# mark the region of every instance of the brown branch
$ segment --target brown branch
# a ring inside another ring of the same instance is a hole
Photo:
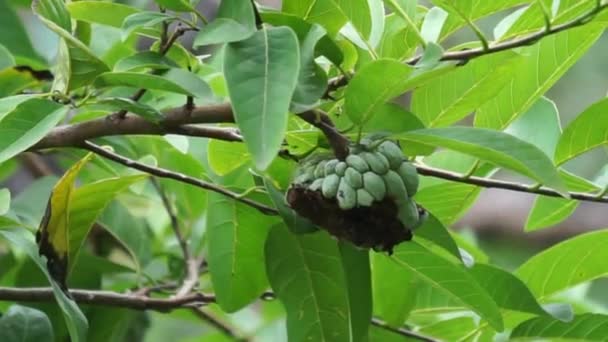
[[[182,282],[182,286],[178,290],[175,295],[175,297],[182,297],[192,292],[193,289],[197,286],[199,277],[199,266],[202,261],[192,256],[189,248],[187,239],[182,232],[177,215],[164,190],[156,179],[152,177],[152,182],[162,200],[163,205],[170,218],[171,226],[182,252],[183,256],[185,275]]]
[[[234,122],[232,110],[229,104],[221,104],[217,105],[210,105],[194,108],[188,111],[183,107],[175,108],[165,112],[165,118],[156,124],[136,115],[127,115],[123,120],[116,120],[109,117],[104,117],[69,125],[60,126],[54,129],[29,150],[36,150],[59,147],[76,147],[84,141],[106,136],[123,135],[147,135],[178,134],[202,136],[231,141],[237,141],[241,139],[234,129],[225,129],[213,127],[183,126],[186,125],[204,123],[219,123]]]
[[[556,34],[563,31],[584,25],[594,18],[597,14],[608,8],[608,4],[604,4],[595,7],[587,13],[569,22],[559,25],[557,25],[548,30],[544,29],[538,32],[521,38],[508,41],[489,46],[487,49],[481,48],[459,51],[445,53],[440,59],[440,61],[448,61],[452,60],[463,61],[467,61],[482,56],[510,49],[531,45],[548,36]],[[415,65],[423,56],[419,55],[405,62],[410,65]]]
[[[249,341],[248,338],[241,337],[240,338],[241,334],[236,332],[234,328],[222,321],[200,308],[196,307],[192,308],[192,312],[198,317],[202,320],[215,328],[234,340],[239,341]]]
[[[154,298],[132,294],[123,294],[107,291],[93,290],[71,289],[69,291],[74,300],[80,304],[84,304],[99,305],[140,310],[170,311],[175,309],[187,307],[196,307],[215,302],[215,296],[207,295],[200,293],[193,293],[182,297],[166,298]],[[0,300],[5,301],[28,302],[45,302],[54,300],[54,296],[52,288],[12,288],[0,287]]]
[[[278,213],[276,209],[265,205],[245,197],[241,197],[240,195],[222,187],[184,174],[158,167],[147,165],[115,153],[109,150],[88,141],[79,144],[79,147],[90,151],[103,157],[131,168],[139,170],[158,177],[172,179],[208,190],[216,192],[252,207],[267,215],[277,215]]]
[[[439,178],[456,182],[475,185],[486,188],[495,188],[541,195],[552,197],[563,197],[560,193],[552,189],[544,187],[538,187],[535,185],[530,185],[486,178],[473,176],[466,177],[462,174],[440,169],[420,165],[416,165],[419,174],[427,176]],[[583,201],[608,203],[608,197],[598,197],[597,195],[593,194],[577,192],[569,192],[570,198]]]
[[[395,328],[390,326],[385,322],[377,318],[372,318],[372,324],[376,326],[381,328],[411,339],[428,342],[439,342],[439,340],[424,336],[404,328]]]

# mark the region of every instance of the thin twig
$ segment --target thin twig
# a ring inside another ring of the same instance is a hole
[[[146,296],[131,294],[124,294],[107,291],[75,289],[69,289],[70,293],[76,302],[83,304],[88,304],[108,306],[140,310],[170,311],[175,309],[189,307],[196,307],[215,302],[215,296],[198,293],[192,293],[182,297],[166,298],[153,298]],[[53,288],[12,288],[0,287],[0,300],[4,301],[27,302],[46,302],[54,300]]]
[[[419,174],[439,178],[456,182],[475,185],[486,188],[496,188],[527,193],[531,193],[541,195],[552,197],[563,197],[563,195],[555,190],[544,187],[539,187],[535,184],[529,185],[518,183],[473,176],[466,177],[462,174],[440,169],[420,165],[416,165]],[[599,197],[595,194],[576,192],[569,192],[569,198],[584,201],[608,203],[608,197]]]
[[[158,177],[172,179],[218,193],[250,206],[267,215],[277,215],[278,213],[276,209],[250,199],[245,197],[240,197],[240,195],[220,186],[180,173],[158,167],[150,166],[115,153],[91,142],[85,141],[79,147],[88,150],[108,159],[131,168],[145,172]]]
[[[199,262],[197,258],[193,257],[188,245],[187,238],[184,236],[180,227],[179,221],[176,213],[164,190],[156,179],[152,177],[152,182],[162,200],[163,205],[170,218],[171,226],[182,251],[183,257],[185,274],[182,281],[182,285],[175,294],[175,297],[182,297],[192,292],[193,289],[197,286],[199,277]]]
[[[201,308],[196,307],[191,309],[194,314],[202,320],[215,328],[223,333],[227,336],[237,341],[249,341],[249,339],[240,336],[243,335],[236,332],[234,328],[229,325]]]
[[[372,324],[383,329],[387,330],[399,335],[413,339],[421,341],[430,342],[439,342],[439,340],[424,336],[404,328],[395,328],[390,326],[385,322],[377,318],[372,318]]]

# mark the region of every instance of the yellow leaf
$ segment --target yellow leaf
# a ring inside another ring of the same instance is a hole
[[[47,260],[47,268],[52,277],[57,281],[64,291],[67,291],[67,283],[66,285],[69,244],[68,218],[70,203],[74,189],[74,183],[77,176],[85,164],[94,156],[90,153],[69,168],[56,184],[51,193],[45,213],[36,236],[40,254],[45,256]]]

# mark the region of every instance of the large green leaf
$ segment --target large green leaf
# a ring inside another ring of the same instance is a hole
[[[291,29],[284,27],[271,28],[265,27],[246,40],[238,42],[231,43],[226,46],[224,57],[224,71],[229,94],[236,121],[256,164],[259,169],[266,169],[279,151],[286,132],[289,104],[297,83],[300,60],[298,42],[295,34]]]
[[[443,248],[446,252],[459,259],[461,256],[457,245],[447,229],[433,214],[429,214],[428,217],[423,225],[417,228],[415,234],[416,238],[421,238]]]
[[[384,6],[382,1],[378,0],[333,0],[340,9],[349,22],[346,27],[342,29],[341,33],[346,36],[354,43],[364,49],[374,48],[380,40],[384,29]]]
[[[466,306],[477,313],[484,319],[488,321],[497,331],[503,330],[503,323],[501,314],[497,305],[492,298],[476,281],[466,270],[463,266],[454,264],[447,260],[433,253],[415,242],[410,242],[399,245],[395,250],[392,260],[399,265],[414,273],[428,284],[444,293],[449,295],[460,301]]]
[[[447,128],[435,128],[411,131],[396,136],[401,140],[433,146],[446,148],[471,155],[496,165],[518,172],[557,190],[564,194],[568,192],[561,180],[555,167],[547,156],[535,146],[505,133],[487,129],[464,127],[451,127]]]
[[[369,63],[359,70],[349,83],[345,93],[345,102],[344,107],[347,114],[354,123],[361,125],[372,118],[376,111],[389,100],[416,86],[420,86],[429,80],[453,68],[449,65],[442,65],[430,71],[423,71],[417,70],[407,65],[391,59],[380,59]]]
[[[211,96],[211,90],[207,84],[199,77],[193,73],[179,68],[171,68],[162,74],[154,75],[145,73],[127,72],[109,72],[99,75],[95,81],[95,85],[99,87],[128,86],[138,88],[154,89],[182,94],[199,98],[206,98]]]
[[[267,287],[264,259],[264,245],[267,234],[274,219],[268,216],[261,215],[255,209],[211,191],[208,195],[207,227],[208,249],[207,259],[218,303],[226,312],[234,312],[249,304],[260,296]]]
[[[239,0],[223,0],[220,4],[216,17],[212,22],[207,25],[203,26],[197,34],[194,41],[194,47],[199,46],[240,41],[245,39],[252,35],[256,30],[255,25],[254,13],[251,2]]]
[[[2,226],[0,229],[0,235],[26,253],[31,259],[45,275],[51,286],[56,300],[62,312],[72,341],[79,342],[85,342],[88,328],[88,324],[86,318],[74,301],[67,297],[66,295],[52,278],[48,272],[44,261],[38,253],[38,249],[34,241],[32,234],[22,227],[16,228],[17,227]]]
[[[398,327],[404,323],[407,317],[414,306],[417,294],[417,286],[418,280],[412,271],[406,270],[391,261],[390,257],[382,253],[372,253],[371,257],[373,300],[373,311],[375,316],[381,318],[391,326]]]
[[[369,249],[360,249],[347,242],[338,245],[344,271],[348,294],[350,310],[351,341],[367,341],[368,334],[372,315],[372,291]]]
[[[608,266],[605,261],[608,257],[608,231],[604,230],[580,235],[560,243],[532,257],[516,270],[515,274],[524,281],[537,298],[542,301],[552,295],[582,283],[604,276],[608,274]]]
[[[502,129],[508,126],[512,121],[525,112],[575,63],[600,36],[604,29],[604,25],[589,24],[582,28],[576,28],[546,37],[536,45],[522,49],[523,60],[511,69],[512,79],[499,94],[478,109],[475,119],[475,126]]]
[[[283,12],[295,15],[309,22],[319,24],[325,28],[332,36],[337,34],[338,32],[348,20],[342,11],[333,0],[284,0],[282,3],[282,10]]]
[[[528,0],[509,0],[497,1],[475,0],[460,0],[456,1],[450,1],[453,5],[466,12],[469,19],[474,21],[497,12],[529,2]],[[466,23],[461,16],[451,15],[444,25],[441,34],[442,38],[447,36],[466,24]],[[440,0],[439,5],[446,2],[446,0]]]
[[[449,319],[439,320],[436,322],[423,326],[417,331],[424,336],[431,336],[436,339],[441,339],[441,341],[460,341],[467,338],[470,330],[472,330],[477,326],[473,317],[457,317]]]
[[[537,196],[527,219],[524,229],[526,231],[533,231],[552,226],[564,220],[573,213],[580,203],[580,201],[539,195]],[[566,184],[569,190],[583,192],[591,192],[599,190],[597,186],[585,179],[561,170],[560,175]]]
[[[64,92],[87,85],[96,78],[95,77],[109,69],[106,64],[102,61],[82,42],[72,35],[72,28],[70,15],[64,2],[60,0],[37,0],[33,2],[33,11],[38,17],[47,27],[60,36],[60,42],[57,60],[58,65],[53,86],[53,90]]]
[[[93,224],[101,213],[110,202],[115,198],[117,194],[125,190],[131,185],[142,180],[147,178],[146,174],[131,176],[112,178],[102,180],[82,186],[74,191],[69,210],[68,230],[69,232],[69,255],[68,260],[71,260],[72,265],[76,261],[81,248]]]
[[[530,313],[537,315],[544,315],[546,313],[536,300],[530,291],[522,281],[512,274],[499,268],[485,264],[476,264],[470,269],[471,273],[480,285],[488,291],[496,303],[500,308]]]
[[[520,59],[513,52],[509,51],[476,59],[453,72],[438,77],[415,91],[412,100],[411,110],[424,122],[427,127],[436,127],[447,126],[458,121],[468,115],[503,89],[504,85],[511,80],[511,69],[515,67]]]
[[[69,108],[60,104],[47,100],[35,98],[30,98],[21,103],[5,115],[0,122],[0,163],[6,161],[19,153],[24,151],[33,145],[41,139],[63,118]]]
[[[53,333],[53,329],[50,321],[44,312],[31,308],[15,304],[10,307],[7,312],[2,315],[0,319],[0,340],[7,342],[31,342],[50,341],[54,340]]]
[[[505,132],[534,145],[544,152],[548,156],[553,156],[559,138],[561,134],[561,126],[559,120],[559,113],[557,107],[553,101],[545,97],[540,97],[533,106],[522,115],[510,124],[505,130]]]
[[[130,15],[141,12],[137,8],[118,3],[99,1],[78,1],[76,2],[70,2],[66,4],[67,8],[73,19],[119,28],[121,27],[124,20]]]
[[[345,277],[337,244],[324,232],[302,235],[295,235],[291,233],[282,225],[276,225],[270,232],[266,245],[266,261],[268,277],[274,291],[284,306],[287,313],[287,329],[289,341],[299,342],[304,341],[343,341],[350,340],[350,333],[349,300]]]
[[[559,165],[581,154],[594,148],[608,143],[608,137],[606,133],[608,130],[608,99],[604,99],[589,107],[574,119],[565,129],[559,140],[555,154],[555,162]]]
[[[0,37],[0,44],[4,46],[14,56],[19,64],[24,64],[31,61],[43,64],[43,60],[34,49],[25,29],[19,17],[7,1],[2,1],[0,4],[0,30],[3,34]]]
[[[581,341],[579,342],[605,341],[608,334],[608,316],[604,315],[587,313],[575,316],[571,322],[566,323],[550,317],[541,317],[535,318],[525,321],[516,327],[512,332],[509,339],[511,341],[535,341],[539,340],[548,341]]]

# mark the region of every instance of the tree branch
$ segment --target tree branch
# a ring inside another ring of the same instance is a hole
[[[445,170],[424,166],[417,164],[416,167],[419,174],[439,178],[456,182],[475,185],[486,188],[495,188],[508,190],[535,194],[553,197],[563,197],[560,193],[552,189],[544,187],[538,187],[535,185],[530,185],[486,178],[473,176],[467,177],[461,174]],[[576,192],[569,192],[570,198],[583,201],[608,203],[608,197],[602,197],[595,194]]]
[[[385,322],[377,318],[372,318],[372,324],[381,328],[392,332],[399,335],[413,339],[421,341],[430,342],[439,342],[439,340],[424,336],[406,329],[404,328],[394,328],[390,326]]]
[[[463,61],[467,61],[482,56],[510,49],[531,45],[548,36],[556,34],[563,31],[584,25],[594,18],[597,14],[608,8],[608,4],[604,4],[593,8],[587,13],[569,22],[559,25],[557,25],[548,30],[544,29],[538,32],[521,38],[508,41],[489,46],[487,49],[482,48],[459,51],[449,52],[445,53],[440,59],[440,61],[448,61],[452,60]],[[406,61],[407,64],[412,65],[416,64],[421,58],[423,56],[420,55]]]
[[[252,207],[267,215],[277,215],[278,213],[276,209],[242,196],[222,187],[184,174],[158,167],[147,165],[115,153],[91,142],[86,141],[77,146],[90,151],[103,157],[131,168],[139,170],[158,177],[172,179],[208,190],[216,192]]]
[[[192,308],[192,312],[198,317],[202,320],[215,328],[223,333],[227,336],[237,341],[249,341],[249,339],[240,336],[241,334],[236,332],[234,328],[205,311],[198,307],[194,307],[196,308]]]
[[[153,298],[145,296],[132,294],[123,294],[107,291],[74,289],[70,289],[69,291],[74,300],[80,304],[87,304],[108,306],[141,310],[171,311],[178,308],[203,306],[215,302],[215,296],[207,295],[200,293],[192,293],[182,297],[164,298]],[[12,288],[0,287],[0,300],[4,301],[27,302],[46,302],[55,300],[52,288]]]

